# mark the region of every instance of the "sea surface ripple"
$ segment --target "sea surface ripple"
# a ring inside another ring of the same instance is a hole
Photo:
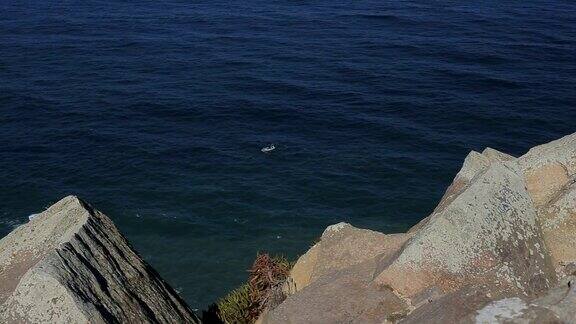
[[[184,1],[72,0],[16,1],[0,1],[0,237],[66,194],[78,194],[112,217],[143,257],[177,289],[193,307],[203,307],[245,279],[247,269],[259,249],[294,257],[304,252],[327,225],[342,221],[386,232],[403,231],[431,212],[468,152],[489,146],[518,156],[530,147],[576,131],[576,4],[572,1],[400,1],[212,0]],[[272,142],[277,148],[266,155],[259,150]]]

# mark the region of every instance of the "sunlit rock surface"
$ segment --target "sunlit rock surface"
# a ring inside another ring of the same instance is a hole
[[[164,282],[156,272],[139,257],[109,218],[74,196],[70,196],[63,199],[15,230],[0,241],[0,322],[7,323],[196,323],[197,319],[173,289]]]
[[[264,323],[545,323],[576,323],[574,284],[576,266],[576,133],[547,144],[537,146],[519,159],[487,147],[482,153],[471,152],[435,210],[405,234],[381,234],[340,223],[328,228],[319,242],[298,260],[291,276],[297,287],[283,303],[267,311],[260,320]]]

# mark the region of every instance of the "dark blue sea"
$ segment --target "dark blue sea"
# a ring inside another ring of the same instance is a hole
[[[431,212],[469,151],[489,146],[519,156],[530,147],[576,131],[576,3],[572,1],[432,1],[250,0],[242,1],[170,0],[140,1],[0,0],[0,238],[65,195],[77,194],[111,217],[141,255],[183,295],[193,308],[201,308],[245,280],[248,268],[259,249],[294,258],[303,253],[329,224],[342,221],[385,232],[404,231]],[[272,143],[277,148],[266,155],[261,148]]]

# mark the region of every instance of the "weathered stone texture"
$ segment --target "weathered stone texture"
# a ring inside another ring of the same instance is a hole
[[[551,266],[544,250],[542,235],[536,223],[536,213],[526,189],[521,173],[515,162],[503,162],[494,161],[489,167],[475,175],[469,186],[442,209],[434,213],[426,223],[405,246],[397,258],[377,277],[379,282],[392,286],[405,296],[413,296],[431,287],[436,287],[445,292],[449,292],[476,281],[480,283],[499,282],[499,289],[508,289],[527,294],[538,292],[549,287],[555,279],[550,273]]]
[[[531,149],[524,155],[518,159],[520,165],[525,174],[528,190],[532,196],[535,204],[537,208],[551,200],[557,192],[571,182],[573,182],[576,175],[576,133],[543,145],[537,146]]]
[[[471,314],[466,321],[480,323],[496,323],[519,324],[531,323],[540,324],[576,323],[576,287],[568,282],[574,283],[576,280],[576,276],[565,277],[559,285],[548,291],[542,296],[532,299],[513,297],[496,300],[489,303],[482,308]]]
[[[137,255],[109,218],[77,198],[69,195],[33,219],[27,224],[21,226],[0,241],[0,310],[0,322],[50,323],[196,323],[197,318],[174,291],[160,278],[158,274]]]
[[[576,133],[556,141],[536,147],[519,159],[487,147],[482,153],[471,152],[434,211],[405,234],[389,235],[354,228],[347,224],[338,224],[328,228],[320,241],[299,259],[292,276],[299,285],[297,291],[274,309],[269,309],[262,319],[264,323],[542,323],[576,323],[574,283],[576,264]]]
[[[327,228],[318,242],[299,258],[284,288],[287,298],[279,304],[266,310],[257,322],[267,324],[336,323],[576,323],[576,133],[534,148],[519,158],[488,148],[479,153],[471,152],[434,211],[405,234],[385,234],[340,223]],[[0,241],[0,322],[78,322],[82,323],[135,322],[196,322],[196,318],[174,292],[132,249],[107,217],[74,197],[67,197]]]
[[[319,242],[312,247],[307,253],[300,257],[291,272],[291,277],[298,291],[320,277],[365,261],[380,255],[389,255],[395,253],[406,241],[412,235],[408,234],[391,234],[387,235],[374,231],[356,228],[346,223],[340,223],[328,227],[324,232]]]

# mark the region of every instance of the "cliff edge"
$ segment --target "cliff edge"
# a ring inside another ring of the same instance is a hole
[[[172,288],[164,282],[156,272],[138,256],[108,217],[76,197],[69,195],[35,217],[28,223],[19,227],[0,241],[0,322],[5,323],[197,323],[198,319]]]
[[[488,148],[481,152],[471,152],[466,158],[461,169],[433,212],[406,233],[386,234],[358,228],[342,223],[328,227],[319,241],[300,257],[291,272],[289,281],[294,288],[286,291],[287,297],[281,304],[268,307],[258,321],[266,324],[289,323],[570,323],[576,323],[576,291],[573,285],[576,271],[576,133],[535,148],[519,158]]]
[[[298,259],[287,279],[271,289],[281,297],[258,308],[265,308],[257,322],[262,324],[347,323],[576,323],[576,168],[576,133],[534,148],[519,158],[488,148],[481,152],[471,152],[434,211],[405,233],[385,234],[340,223],[328,227],[317,243]],[[199,323],[198,319],[172,289],[137,255],[109,218],[74,196],[68,196],[0,240],[0,322],[4,323]]]

